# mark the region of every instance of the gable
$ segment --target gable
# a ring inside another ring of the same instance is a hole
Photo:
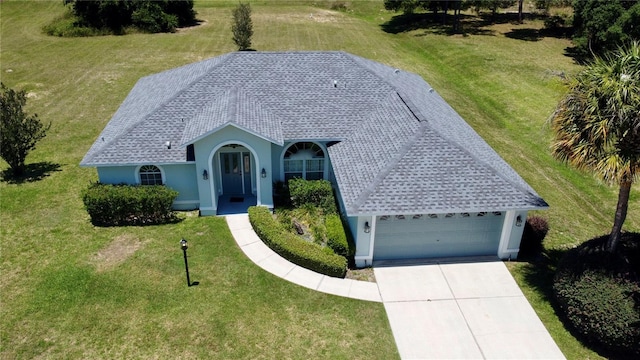
[[[278,145],[284,145],[284,140],[281,125],[276,116],[267,110],[258,102],[236,86],[221,93],[211,96],[211,100],[206,103],[195,116],[188,120],[181,141],[183,146],[194,142],[226,126],[233,126]]]
[[[229,128],[235,128],[274,144],[281,145],[288,141],[324,141],[328,139],[341,141],[328,149],[337,184],[349,214],[439,211],[530,209],[548,206],[537,194],[420,76],[343,52],[235,52],[143,78],[137,83],[81,162],[83,166],[186,162],[186,146]]]

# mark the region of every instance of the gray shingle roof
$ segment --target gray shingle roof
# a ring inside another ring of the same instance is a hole
[[[341,140],[339,144],[330,147],[329,152],[338,186],[349,215],[500,210],[538,208],[547,206],[516,172],[419,76],[343,52],[236,52],[146,77],[138,82],[80,164],[87,166],[118,164],[177,163],[186,161],[185,146],[227,125],[233,125],[279,145],[288,140]],[[175,145],[170,150],[164,145],[168,141]]]

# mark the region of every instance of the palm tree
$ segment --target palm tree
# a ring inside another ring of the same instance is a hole
[[[598,57],[573,79],[569,82],[569,91],[560,102],[550,119],[551,126],[555,133],[552,148],[553,156],[579,169],[591,172],[606,183],[619,185],[618,201],[613,226],[605,248],[610,252],[615,252],[621,236],[622,227],[626,217],[632,183],[640,179],[640,42],[636,41],[602,58]]]

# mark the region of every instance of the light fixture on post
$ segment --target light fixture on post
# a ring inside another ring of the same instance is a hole
[[[188,246],[187,242],[188,241],[183,238],[180,242],[181,248],[183,252],[185,265],[187,283],[190,288],[191,284],[189,274],[188,263],[187,256],[187,252]]]
[[[208,180],[208,171],[205,169],[204,169],[202,174],[203,180]]]
[[[371,228],[368,221],[366,221],[364,225],[364,232],[366,233],[370,233]]]
[[[516,221],[515,225],[519,227],[522,226],[522,218],[519,214],[516,219]]]
[[[262,168],[261,172],[261,176],[262,178],[266,178],[267,174],[265,168]]]

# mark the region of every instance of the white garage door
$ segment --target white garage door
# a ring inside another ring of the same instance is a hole
[[[483,212],[479,213],[443,214],[384,216],[377,217],[374,247],[374,260],[406,259],[463,256],[496,255],[498,248],[504,216],[502,212]]]

